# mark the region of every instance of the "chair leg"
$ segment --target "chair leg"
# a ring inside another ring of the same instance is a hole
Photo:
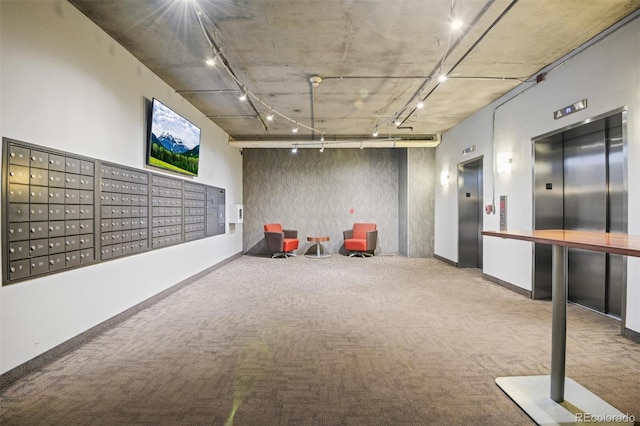
[[[294,253],[290,252],[279,252],[272,254],[272,258],[281,258],[296,257],[298,256]]]
[[[350,254],[349,252],[349,257],[354,257],[356,256],[364,258],[367,257],[372,257],[373,255],[372,253],[364,252],[351,252]]]

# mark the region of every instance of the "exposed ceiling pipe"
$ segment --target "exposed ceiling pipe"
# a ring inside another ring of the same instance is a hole
[[[251,119],[258,118],[254,115],[207,115],[206,117],[210,119]]]
[[[315,122],[315,88],[319,86],[319,85],[322,80],[322,78],[316,75],[309,77],[310,97],[310,123],[311,121],[310,127],[313,129],[316,127]],[[315,130],[312,131],[311,136],[311,140],[315,140]]]
[[[424,79],[425,77],[424,75],[416,76],[393,76],[395,75],[377,76],[367,75],[355,76],[323,76],[322,78],[323,80],[336,79],[340,80],[347,79],[405,79]]]
[[[183,95],[205,94],[220,93],[237,93],[238,89],[202,89],[200,90],[197,89],[193,90],[178,90],[177,93]]]
[[[229,145],[235,148],[241,149],[254,148],[268,148],[272,149],[276,148],[287,149],[291,149],[294,145],[298,148],[302,149],[307,148],[312,148],[317,149],[323,147],[327,149],[334,148],[347,148],[360,149],[362,145],[364,149],[372,148],[434,148],[438,146],[439,142],[429,141],[397,141],[377,140],[369,142],[359,141],[326,142],[322,143],[318,141],[312,142],[308,140],[302,140],[297,143],[288,142],[267,142],[256,140],[258,141],[230,141]]]
[[[324,142],[318,141],[311,141],[307,139],[295,139],[251,140],[229,140],[229,145],[235,148],[277,148],[290,149],[295,146],[298,148],[320,148],[323,146],[326,148],[394,148],[413,147],[418,148],[434,148],[441,142],[436,135],[432,135],[432,138],[424,139],[417,139],[396,137],[384,138],[357,138],[325,139]]]

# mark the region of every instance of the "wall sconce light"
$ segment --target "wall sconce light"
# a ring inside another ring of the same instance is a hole
[[[500,173],[506,172],[511,170],[511,165],[512,161],[511,154],[510,152],[504,152],[502,153],[498,153],[497,156],[497,172]]]
[[[447,170],[443,170],[440,175],[440,182],[442,186],[444,186],[448,184],[449,176],[449,174]]]

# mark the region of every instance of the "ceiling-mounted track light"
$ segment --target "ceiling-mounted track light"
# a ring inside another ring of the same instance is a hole
[[[243,91],[239,98],[243,101],[248,101],[255,113],[260,117],[260,113],[253,105],[251,100],[249,100],[249,96],[254,100],[260,103],[270,111],[278,115],[284,119],[296,125],[294,133],[297,132],[298,125],[313,132],[320,132],[320,130],[313,127],[298,123],[297,121],[275,109],[260,97],[250,91],[231,69],[223,53],[219,48],[212,35],[205,27],[205,22],[212,25],[212,21],[206,13],[198,7],[195,0],[190,2],[198,22],[203,35],[209,46],[212,50],[213,56],[212,62],[215,63],[217,57],[220,57],[220,61],[216,61],[220,64],[220,68],[226,72],[230,78],[234,80],[238,87]],[[314,75],[312,84],[318,85],[322,79]],[[266,121],[272,121],[275,114],[270,114],[271,118],[267,117]],[[266,123],[263,123],[266,131],[267,129]],[[208,63],[211,61],[205,61]]]
[[[244,105],[253,110],[252,118],[259,118],[266,132],[270,133],[272,127],[269,123],[275,119],[275,114],[279,116],[278,121],[284,120],[290,123],[292,133],[297,136],[289,138],[289,145],[293,139],[299,137],[300,126],[310,132],[302,132],[311,135],[310,142],[314,142],[317,149],[317,135],[320,134],[321,150],[324,149],[324,130],[316,129],[312,103],[311,125],[307,125],[303,118],[299,123],[300,117],[293,118],[277,110],[255,93],[251,91],[231,68],[225,54],[220,48],[214,37],[216,33],[208,28],[215,28],[213,21],[206,12],[200,8],[194,0],[191,5],[206,41],[211,49],[208,59],[203,58],[209,66],[216,65],[216,71],[227,73],[237,86],[236,93],[241,101],[247,101]],[[392,125],[399,129],[414,129],[402,123],[410,123],[418,117],[416,110],[424,108],[424,101],[428,96],[422,94],[428,85],[438,81],[443,82],[447,75],[442,73],[453,39],[459,36],[449,31],[449,40],[446,44],[443,57],[430,73],[425,74],[424,81],[415,93],[409,97],[406,104],[392,115],[382,109],[377,113],[372,127],[376,130],[372,131],[373,139],[379,136],[378,125],[388,126]],[[450,20],[452,28],[462,26],[462,21],[457,19],[456,6],[457,0],[452,0]],[[311,86],[312,96],[315,96],[315,89],[323,82],[323,78],[318,75],[307,75],[308,81]],[[374,143],[381,143],[380,138],[376,140],[368,140],[367,148],[376,147]],[[330,141],[332,149],[336,147],[335,135]],[[255,103],[259,103],[265,108],[256,108]],[[325,76],[324,79],[330,79],[335,77]],[[363,142],[359,148],[364,148]],[[302,148],[307,148],[303,143]]]

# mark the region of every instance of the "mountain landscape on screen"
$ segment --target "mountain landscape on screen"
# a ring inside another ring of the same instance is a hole
[[[152,106],[149,135],[148,158],[147,163],[152,166],[159,167],[180,173],[197,176],[198,171],[200,136],[200,129],[193,124],[158,101],[154,98]]]

